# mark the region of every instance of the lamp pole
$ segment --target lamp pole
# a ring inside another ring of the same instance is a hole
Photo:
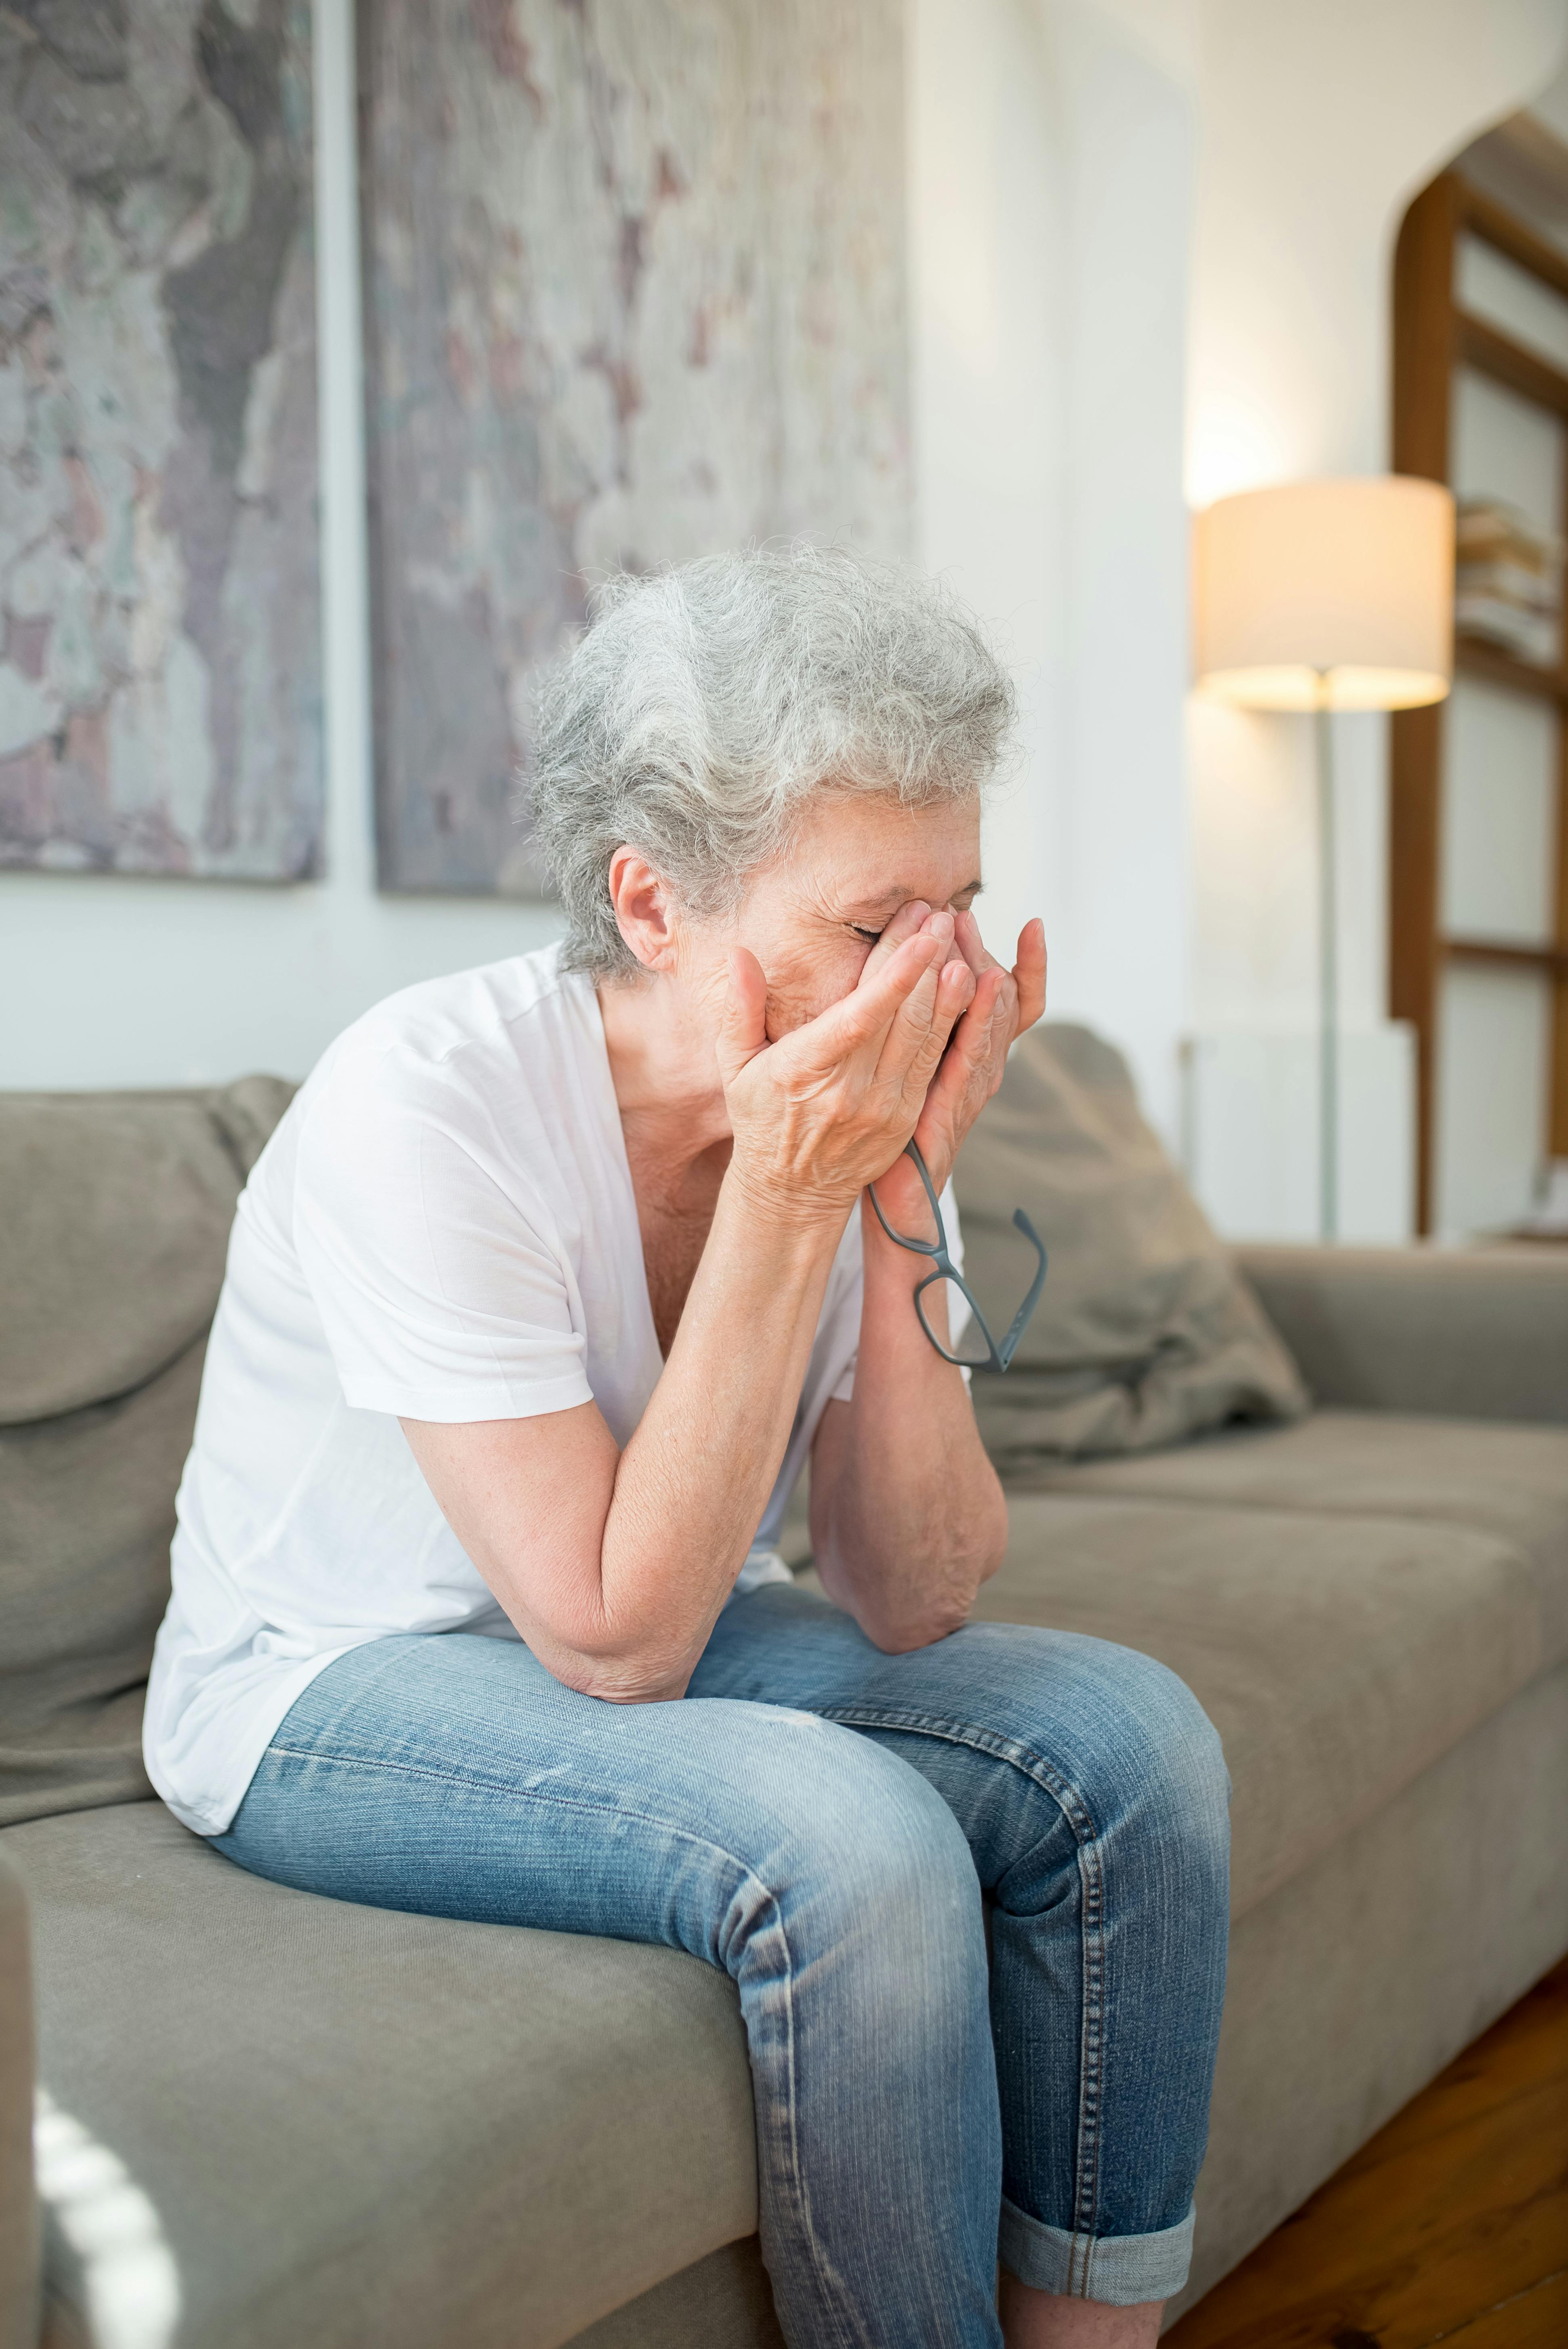
[[[1199,688],[1233,708],[1296,711],[1314,719],[1318,860],[1318,1225],[1324,1242],[1336,1241],[1341,1226],[1336,814],[1332,709],[1416,709],[1442,700],[1452,676],[1455,511],[1453,493],[1439,481],[1390,476],[1277,483],[1221,497],[1199,514],[1194,538],[1194,642]]]
[[[1314,716],[1318,826],[1319,890],[1319,1236],[1325,1242],[1336,1239],[1338,1227],[1338,1020],[1336,822],[1332,723],[1327,671],[1316,671],[1316,697]]]

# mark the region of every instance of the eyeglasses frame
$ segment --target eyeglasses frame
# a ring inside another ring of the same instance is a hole
[[[1031,1242],[1038,1260],[1033,1281],[1001,1344],[995,1341],[976,1298],[950,1255],[939,1199],[920,1149],[912,1137],[903,1153],[912,1159],[920,1176],[934,1217],[937,1237],[934,1242],[914,1239],[893,1229],[883,1214],[873,1185],[868,1187],[872,1204],[883,1232],[896,1246],[931,1259],[934,1269],[916,1286],[913,1301],[920,1325],[931,1346],[946,1361],[957,1367],[1000,1374],[1006,1371],[1037,1302],[1047,1270],[1047,1253],[1028,1216],[1020,1207],[1013,1212],[1012,1224]],[[964,1296],[988,1350],[985,1361],[970,1360],[951,1351],[934,1334],[927,1319],[923,1301],[925,1291],[944,1279],[952,1280]]]

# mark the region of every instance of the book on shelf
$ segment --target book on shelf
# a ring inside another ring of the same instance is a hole
[[[1518,508],[1501,499],[1461,500],[1457,520],[1455,623],[1458,630],[1490,641],[1534,666],[1555,667],[1562,656],[1563,542],[1554,533],[1542,530]]]

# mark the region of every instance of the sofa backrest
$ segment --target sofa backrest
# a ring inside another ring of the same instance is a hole
[[[167,1599],[175,1492],[191,1436],[202,1358],[238,1193],[294,1089],[280,1078],[249,1077],[222,1090],[71,1095],[0,1094],[0,1824],[147,1795],[139,1748],[141,1710],[153,1640]]]

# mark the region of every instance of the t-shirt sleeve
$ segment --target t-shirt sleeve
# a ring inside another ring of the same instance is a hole
[[[450,1069],[397,1050],[346,1055],[328,1071],[305,1112],[298,1150],[293,1217],[294,1242],[349,1406],[443,1423],[531,1416],[571,1408],[592,1399],[569,1266],[542,1204],[493,1147],[483,1104]]]

